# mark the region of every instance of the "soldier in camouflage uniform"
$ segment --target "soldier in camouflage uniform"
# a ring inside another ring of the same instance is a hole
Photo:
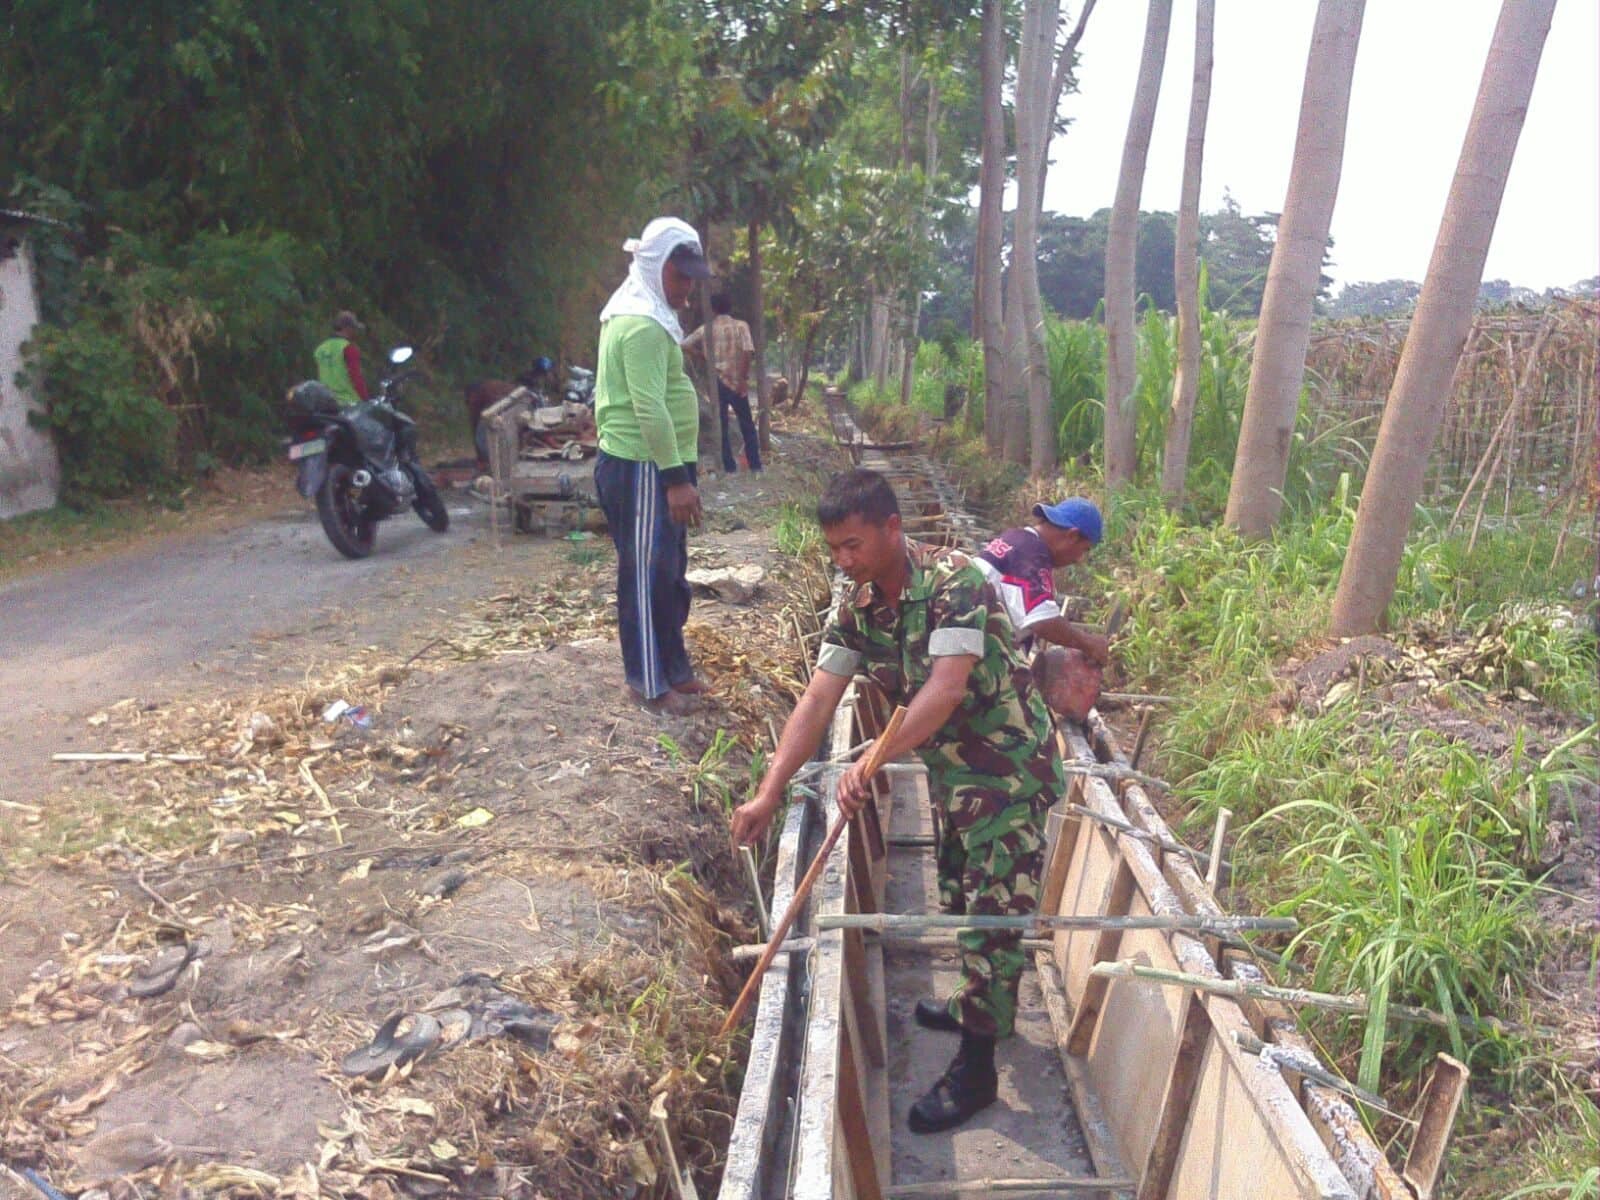
[[[907,705],[907,715],[889,756],[915,749],[929,770],[931,792],[941,806],[943,830],[938,858],[941,898],[948,911],[976,915],[1027,915],[1038,906],[1046,811],[1064,793],[1064,773],[1055,746],[1053,723],[1014,644],[1010,620],[982,574],[965,556],[904,538],[893,490],[880,475],[861,469],[834,478],[818,512],[834,561],[858,586],[840,602],[823,637],[816,673],[790,720],[757,795],[734,814],[735,840],[747,843],[759,835],[777,811],[788,779],[815,750],[852,675],[861,670],[895,703]],[[947,1003],[920,1000],[916,1015],[922,1025],[961,1033],[962,1047],[942,1078],[911,1109],[910,1128],[921,1133],[954,1127],[993,1101],[996,1093],[994,1042],[1013,1033],[1018,981],[1024,962],[1016,931],[962,932],[962,983]],[[860,759],[839,783],[840,807],[853,816],[871,792]]]

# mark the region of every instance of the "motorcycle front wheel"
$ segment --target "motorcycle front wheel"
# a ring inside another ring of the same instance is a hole
[[[316,499],[319,518],[329,540],[339,552],[349,558],[358,559],[371,555],[375,542],[376,521],[366,516],[359,500],[354,494],[352,469],[344,464],[330,463]]]
[[[438,533],[446,532],[449,527],[449,515],[443,499],[428,473],[419,465],[409,466],[416,493],[412,508],[430,529]]]

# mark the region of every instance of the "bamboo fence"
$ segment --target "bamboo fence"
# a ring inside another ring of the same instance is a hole
[[[1595,487],[1597,432],[1597,346],[1600,342],[1600,299],[1568,297],[1537,310],[1518,309],[1477,314],[1465,343],[1428,475],[1426,496],[1435,503],[1458,499],[1457,518],[1475,491],[1479,514],[1486,501],[1509,512],[1514,500],[1532,493],[1554,501],[1582,494]],[[1307,358],[1313,435],[1342,438],[1358,470],[1368,460],[1404,344],[1409,317],[1327,325],[1314,332]]]

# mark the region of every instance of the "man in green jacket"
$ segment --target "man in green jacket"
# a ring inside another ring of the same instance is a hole
[[[687,570],[687,529],[701,519],[701,502],[697,489],[698,396],[683,369],[682,330],[675,312],[686,304],[695,282],[711,275],[694,228],[675,218],[656,218],[624,246],[634,255],[629,274],[602,311],[594,407],[599,445],[594,484],[618,554],[618,616],[625,680],[632,695],[652,710],[678,715],[693,709],[692,695],[704,690],[689,661],[683,635],[691,601]]]
[[[352,339],[365,328],[351,311],[340,311],[333,320],[333,335],[318,345],[314,351],[319,381],[331,390],[342,408],[351,407],[368,399],[370,395],[361,370],[359,350]]]

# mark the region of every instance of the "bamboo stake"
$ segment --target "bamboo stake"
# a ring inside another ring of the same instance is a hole
[[[789,930],[803,908],[833,849],[848,823],[848,818],[840,812],[808,870],[795,889],[792,899],[781,919],[773,929],[767,948],[728,1014],[718,1035],[724,1038],[738,1025],[757,993],[760,983]],[[898,734],[906,714],[904,705],[895,709],[884,732],[874,743],[865,761],[864,771],[869,779],[882,765],[889,745]]]
[[[816,921],[817,930],[856,929],[879,933],[923,932],[937,930],[971,931],[992,930],[1150,930],[1213,933],[1231,933],[1248,930],[1291,932],[1299,928],[1295,918],[1192,915],[1105,916],[1088,914],[1030,915],[1020,916],[921,914],[841,913],[819,915]]]
[[[1370,999],[1362,993],[1333,994],[1239,980],[1216,979],[1121,961],[1095,963],[1089,974],[1157,986],[1176,986],[1234,998],[1250,998],[1274,1001],[1293,1006],[1321,1008],[1330,1011],[1370,1017]],[[1390,1020],[1449,1028],[1452,1023],[1444,1014],[1418,1007],[1390,1003],[1387,1009]],[[1478,1018],[1458,1013],[1454,1022],[1464,1027],[1502,1034],[1526,1032],[1528,1027],[1500,1021],[1494,1018]]]
[[[975,1194],[1030,1194],[1117,1191],[1131,1190],[1137,1183],[1135,1179],[1118,1177],[1078,1177],[1065,1176],[1052,1178],[1003,1178],[939,1181],[893,1185],[883,1190],[882,1195],[886,1198],[919,1197]]]
[[[740,854],[751,890],[753,902],[756,914],[758,931],[763,941],[770,937],[770,918],[762,891],[756,862],[752,850],[747,846],[740,846]]]

